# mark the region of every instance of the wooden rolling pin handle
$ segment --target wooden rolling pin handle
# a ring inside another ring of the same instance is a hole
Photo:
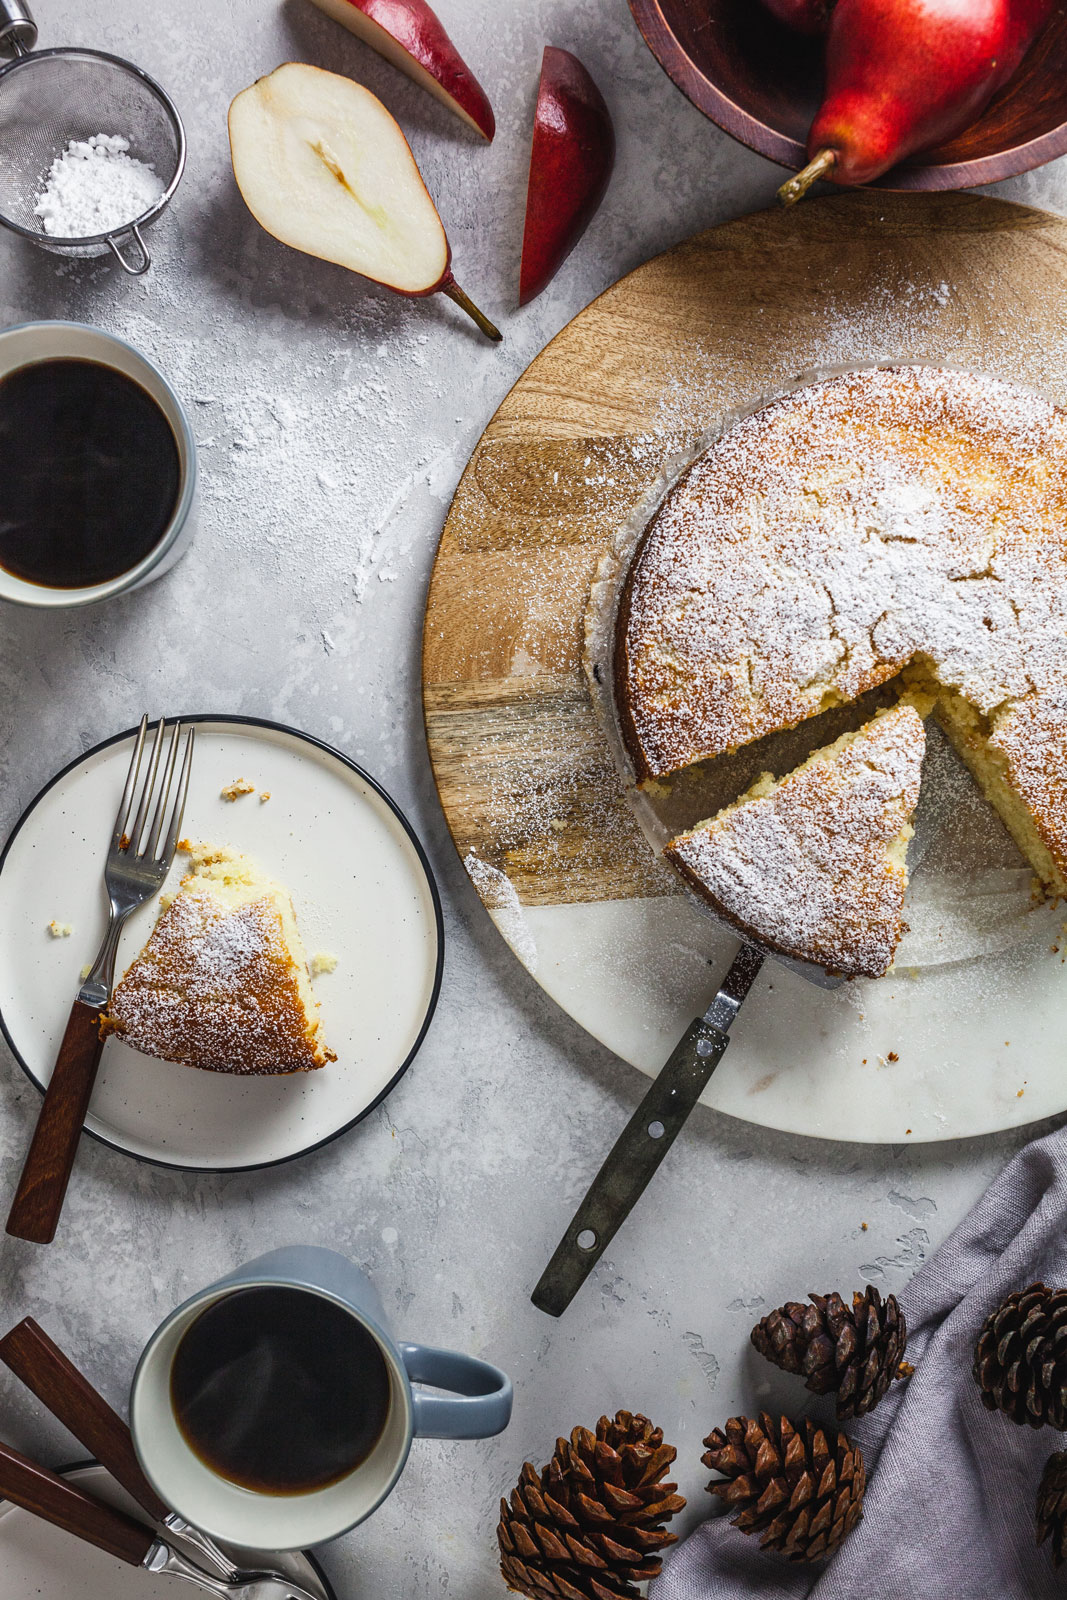
[[[78,1000],[74,1001],[6,1226],[7,1234],[36,1243],[53,1241],[103,1048],[99,1034],[100,1010]]]
[[[153,1490],[138,1463],[128,1426],[32,1317],[26,1317],[0,1340],[0,1359],[105,1468],[155,1522],[164,1520],[169,1509]]]
[[[134,1566],[141,1566],[157,1541],[154,1533],[123,1514],[95,1499],[8,1446],[0,1444],[0,1494],[31,1513]]]

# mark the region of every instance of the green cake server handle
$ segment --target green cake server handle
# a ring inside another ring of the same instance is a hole
[[[727,1049],[730,1028],[765,959],[765,951],[751,943],[740,947],[720,988],[704,1016],[693,1021],[648,1090],[598,1172],[530,1298],[538,1308],[556,1317],[562,1314],[639,1199],[681,1129]]]

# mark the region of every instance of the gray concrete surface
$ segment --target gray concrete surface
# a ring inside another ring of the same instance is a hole
[[[162,1315],[191,1289],[271,1244],[306,1239],[347,1251],[371,1270],[402,1334],[468,1349],[503,1365],[516,1380],[515,1420],[505,1436],[484,1444],[417,1443],[399,1489],[372,1521],[321,1553],[343,1600],[418,1600],[443,1593],[484,1600],[503,1592],[495,1561],[496,1506],[525,1459],[546,1460],[556,1434],[620,1406],[647,1412],[676,1444],[689,1523],[706,1513],[699,1439],[730,1414],[764,1401],[772,1390],[746,1339],[757,1313],[809,1288],[899,1287],[953,1226],[1026,1133],[912,1149],[835,1145],[771,1134],[699,1110],[648,1196],[567,1318],[553,1323],[527,1297],[587,1180],[646,1085],[549,1003],[502,943],[462,871],[438,809],[425,755],[418,689],[418,642],[425,585],[451,489],[493,408],[540,347],[598,291],[649,255],[704,226],[769,203],[781,174],[699,117],[646,54],[623,0],[444,0],[439,8],[494,100],[500,131],[491,148],[304,0],[38,0],[42,44],[83,43],[132,57],[171,89],[189,126],[189,169],[172,210],[151,236],[157,266],[137,283],[107,265],[63,264],[9,237],[0,239],[0,325],[37,316],[85,319],[127,336],[158,360],[190,403],[202,447],[202,530],[195,549],[171,577],[131,598],[72,617],[4,609],[0,622],[0,831],[62,762],[151,707],[259,714],[305,727],[359,760],[405,804],[427,845],[443,891],[448,937],[443,999],[421,1057],[388,1102],[348,1137],[297,1163],[250,1175],[200,1178],[152,1169],[85,1142],[57,1244],[41,1249],[5,1240],[0,1248],[0,1324],[32,1311],[119,1402],[141,1345]],[[406,303],[275,244],[244,211],[229,170],[224,114],[234,92],[289,57],[352,73],[380,94],[407,130],[453,240],[457,278],[506,329],[504,348],[488,347],[445,302]],[[543,43],[574,48],[603,87],[619,128],[619,166],[602,212],[549,291],[521,314],[514,311],[531,113]],[[81,1452],[5,1374],[0,1381],[0,1436],[55,1463]],[[2,1193],[11,1192],[39,1101],[7,1054],[0,1065]],[[1067,202],[1067,167],[1061,162],[1002,191],[1057,210]]]

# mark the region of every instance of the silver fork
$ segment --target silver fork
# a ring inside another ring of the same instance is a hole
[[[170,868],[181,831],[194,743],[194,729],[188,729],[173,806],[167,811],[177,763],[181,722],[174,722],[160,782],[160,759],[165,740],[165,719],[158,723],[143,784],[139,782],[148,724],[147,716],[142,717],[106,860],[104,878],[110,909],[108,926],[100,951],[74,1002],[6,1225],[7,1234],[41,1244],[53,1240],[104,1045],[100,1037],[100,1014],[111,997],[118,937],[130,913],[159,891]]]

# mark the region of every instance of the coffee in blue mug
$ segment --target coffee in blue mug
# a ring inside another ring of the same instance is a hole
[[[228,1544],[275,1549],[296,1549],[334,1537],[368,1517],[389,1493],[403,1470],[413,1437],[484,1438],[502,1431],[511,1417],[512,1385],[500,1370],[462,1354],[393,1340],[377,1295],[366,1276],[347,1259],[327,1249],[297,1245],[265,1254],[196,1295],[170,1315],[149,1341],[135,1372],[130,1404],[131,1426],[140,1464],[161,1498],[189,1522]],[[411,1388],[419,1382],[454,1391],[452,1396],[428,1395]]]

